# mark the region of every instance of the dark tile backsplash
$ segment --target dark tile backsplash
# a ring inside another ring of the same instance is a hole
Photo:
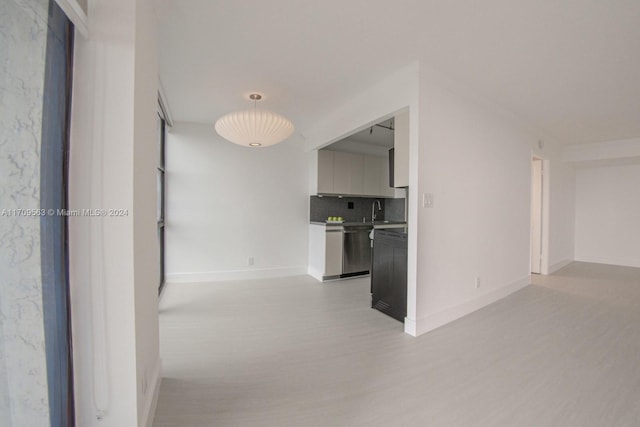
[[[394,221],[405,221],[405,198],[400,198],[396,199],[385,199],[385,220]]]
[[[345,197],[341,198],[329,196],[310,196],[310,221],[324,221],[330,216],[342,216],[346,222],[362,222],[364,216],[367,221],[371,221],[371,215],[373,203],[379,199],[381,208],[380,212],[376,202],[375,209],[378,220],[404,221],[404,199],[367,198],[357,197]],[[352,209],[348,208],[352,205]]]

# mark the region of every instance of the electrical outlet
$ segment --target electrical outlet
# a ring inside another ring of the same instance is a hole
[[[481,282],[481,280],[479,276],[476,276],[475,279],[475,287],[476,289],[480,288]]]
[[[248,257],[247,260],[247,265],[249,266],[253,266],[254,264],[254,257]]]

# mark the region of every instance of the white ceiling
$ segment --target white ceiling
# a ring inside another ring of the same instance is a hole
[[[594,142],[640,136],[640,0],[399,0],[394,2],[375,0],[226,0],[158,0],[160,17],[160,76],[175,120],[212,124],[222,114],[253,105],[245,97],[251,92],[261,92],[264,96],[261,107],[276,111],[290,118],[300,134],[333,108],[398,68],[416,60],[444,72],[566,144]]]

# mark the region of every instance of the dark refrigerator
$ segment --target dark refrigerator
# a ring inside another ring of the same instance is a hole
[[[407,298],[407,234],[401,229],[392,229],[388,230],[375,230],[374,238],[371,280],[372,307],[402,322],[406,316]]]

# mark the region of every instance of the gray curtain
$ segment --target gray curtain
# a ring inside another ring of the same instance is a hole
[[[52,427],[74,426],[71,330],[68,273],[68,245],[67,216],[62,213],[67,209],[69,129],[72,79],[73,25],[55,2],[51,0],[49,6],[42,121],[40,191],[41,208],[46,214],[41,216],[41,254],[43,309],[50,420]]]

